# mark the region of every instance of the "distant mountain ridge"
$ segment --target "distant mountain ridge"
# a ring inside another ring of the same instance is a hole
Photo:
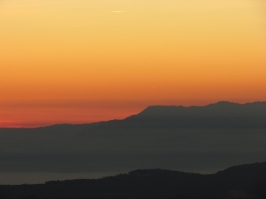
[[[139,113],[138,114],[129,116],[124,119],[117,120],[117,119],[106,121],[102,121],[93,123],[81,124],[56,124],[44,127],[36,127],[39,128],[56,128],[65,127],[69,128],[76,126],[91,126],[89,127],[97,126],[114,124],[124,125],[121,123],[125,123],[125,125],[129,125],[130,122],[142,124],[146,122],[148,126],[152,122],[156,123],[152,125],[168,125],[171,123],[175,123],[174,126],[179,127],[192,127],[190,128],[199,127],[251,127],[266,127],[266,102],[253,102],[242,104],[226,101],[219,101],[219,102],[202,106],[191,106],[161,105],[157,105],[149,106]],[[0,128],[1,129],[7,129],[5,128]]]
[[[254,162],[263,162],[266,158],[266,102],[258,102],[243,104],[239,104],[227,102],[221,102],[204,106],[183,107],[179,106],[150,106],[138,114],[121,120],[114,120],[89,124],[72,125],[68,124],[58,125],[33,129],[0,129],[0,172],[67,172],[77,173],[86,172],[99,173],[103,172],[116,173],[145,168],[161,168],[191,172],[211,173],[235,165],[244,164]]]
[[[216,103],[206,105],[204,106],[178,106],[172,105],[168,106],[160,105],[150,106],[143,110],[140,114],[150,114],[154,111],[155,112],[161,111],[165,108],[164,113],[171,113],[179,111],[184,111],[185,109],[196,110],[196,109],[199,110],[207,109],[209,112],[213,111],[229,111],[231,109],[230,111],[235,111],[236,110],[242,109],[244,108],[246,112],[249,108],[256,109],[261,112],[261,108],[265,109],[266,107],[266,102],[255,102],[242,104],[231,102],[225,101],[221,101]]]
[[[5,185],[0,186],[0,194],[1,198],[37,197],[40,198],[62,198],[66,197],[71,198],[164,198],[197,199],[201,198],[232,199],[230,198],[261,199],[266,197],[266,162],[235,166],[213,174],[206,175],[159,169],[149,169],[132,171],[126,174],[121,174],[114,176],[102,178],[101,179],[81,180],[51,181],[44,184],[34,185],[7,186]]]
[[[131,116],[125,119],[126,121],[130,122],[134,122],[139,124],[147,123],[147,125],[157,125],[181,127],[191,128],[200,127],[219,127],[223,128],[242,127],[246,127],[250,128],[257,127],[266,127],[266,102],[256,102],[252,103],[240,104],[223,101],[205,106],[192,106],[188,107],[180,106],[152,106],[148,107],[137,115]]]

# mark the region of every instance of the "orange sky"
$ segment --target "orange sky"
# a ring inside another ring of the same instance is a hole
[[[71,0],[67,1],[63,0],[2,0],[0,4],[0,127],[30,127],[48,125],[58,123],[86,123],[125,117],[137,113],[149,105],[202,105],[222,100],[244,103],[254,101],[266,101],[266,2],[262,0],[175,0]]]

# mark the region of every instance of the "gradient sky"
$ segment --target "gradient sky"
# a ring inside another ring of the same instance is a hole
[[[201,105],[223,100],[238,102],[266,101],[266,0],[78,0],[0,0],[0,127],[29,127],[40,126],[58,123],[86,123],[103,120],[118,119],[137,113],[149,105]]]

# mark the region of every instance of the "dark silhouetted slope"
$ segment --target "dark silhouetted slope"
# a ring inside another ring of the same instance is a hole
[[[13,198],[32,196],[43,198],[81,197],[100,198],[189,198],[261,198],[265,198],[265,194],[266,162],[262,163],[258,163],[233,167],[217,173],[206,175],[158,169],[135,170],[126,174],[122,174],[111,177],[106,177],[101,179],[83,180],[53,181],[38,185],[0,186],[1,196]]]

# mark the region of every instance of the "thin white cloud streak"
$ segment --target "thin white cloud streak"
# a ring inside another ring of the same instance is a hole
[[[123,11],[117,10],[115,11],[110,11],[113,13],[122,13],[127,11]]]

